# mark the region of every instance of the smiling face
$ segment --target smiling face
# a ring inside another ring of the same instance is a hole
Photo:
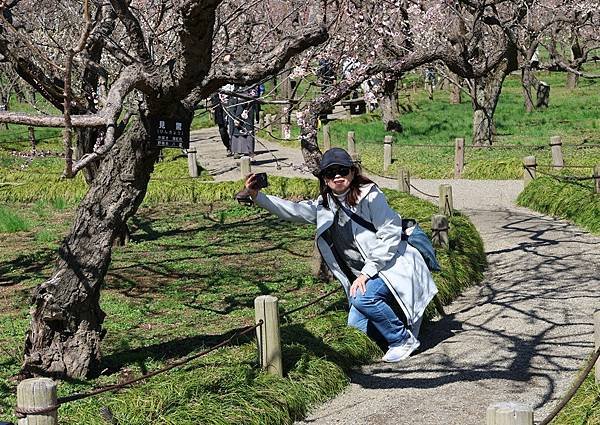
[[[334,193],[339,194],[343,193],[349,188],[352,181],[354,177],[354,171],[350,167],[346,167],[334,165],[324,170],[322,174],[324,180],[326,184]]]

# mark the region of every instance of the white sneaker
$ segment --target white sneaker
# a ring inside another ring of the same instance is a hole
[[[412,335],[409,330],[409,337],[402,342],[397,345],[390,346],[388,350],[382,359],[385,362],[398,362],[407,359],[413,352],[419,348],[420,344],[419,340]]]

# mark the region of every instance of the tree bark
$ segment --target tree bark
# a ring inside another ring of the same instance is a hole
[[[379,102],[382,113],[382,120],[386,131],[402,132],[403,128],[398,119],[400,112],[398,107],[397,82],[395,78],[390,77],[389,79],[384,77],[382,92]]]
[[[574,90],[577,86],[579,78],[579,75],[569,72],[567,74],[566,85],[567,89],[572,90]]]
[[[112,247],[115,238],[127,219],[133,215],[144,198],[151,172],[159,150],[147,146],[147,132],[138,121],[127,132],[111,154],[103,160],[86,196],[78,208],[72,230],[60,247],[58,263],[50,279],[38,287],[34,293],[31,326],[26,338],[23,373],[27,375],[43,374],[58,377],[82,378],[96,372],[100,357],[100,344],[105,332],[101,327],[105,316],[99,305],[100,290],[111,259]]]
[[[535,78],[530,67],[528,66],[523,66],[522,71],[521,79],[523,91],[525,111],[530,114],[534,109],[532,94],[532,85],[534,85]]]
[[[579,44],[578,40],[575,38],[571,44],[571,59],[572,67],[578,71],[582,70],[581,69],[581,60],[584,54],[583,50]],[[571,72],[567,73],[566,85],[567,89],[572,90],[576,89],[579,78],[578,75]]]
[[[450,85],[450,91],[449,104],[461,104],[462,89],[461,78],[454,74],[450,74],[451,76],[452,82]]]
[[[501,92],[504,79],[516,67],[515,52],[508,60],[505,60],[483,77],[474,79],[472,86],[474,92],[472,97],[473,115],[473,144],[476,146],[491,146],[494,140],[496,134],[494,120],[494,114]]]

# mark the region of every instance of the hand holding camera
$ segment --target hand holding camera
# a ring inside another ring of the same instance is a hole
[[[267,173],[257,173],[249,175],[245,183],[245,189],[239,192],[235,195],[235,199],[240,203],[246,205],[253,205],[253,198],[256,197],[259,190],[268,186]]]

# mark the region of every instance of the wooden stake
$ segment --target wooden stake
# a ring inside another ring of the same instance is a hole
[[[385,136],[384,141],[384,153],[383,168],[384,172],[387,172],[392,162],[392,143],[393,139],[392,136]]]
[[[596,194],[600,194],[600,164],[598,164],[594,167],[594,171],[593,175],[595,180],[595,192]]]
[[[502,403],[496,403],[488,407],[486,414],[486,421],[487,425],[533,425],[533,410],[531,407],[524,404],[511,402],[504,402]]]
[[[198,176],[197,154],[195,150],[188,150],[188,165],[189,173],[190,177],[195,178],[199,177]]]
[[[355,139],[355,135],[354,131],[349,131],[347,135],[347,145],[348,149],[347,150],[350,155],[351,155],[356,152]]]
[[[453,205],[452,186],[448,184],[443,184],[439,186],[439,209],[440,213],[447,216],[451,216],[453,213]]]
[[[23,380],[18,384],[17,391],[17,408],[24,409],[41,409],[56,406],[57,400],[57,389],[56,384],[52,379],[46,378],[33,378]],[[32,414],[18,420],[18,425],[58,425],[57,410],[54,410],[48,413],[34,415]]]
[[[439,214],[432,216],[432,222],[431,226],[432,232],[432,241],[434,246],[439,246],[447,248],[449,247],[449,238],[448,231],[449,229],[448,216]]]
[[[399,168],[398,173],[398,190],[401,192],[408,193],[410,194],[410,171],[403,168]]]
[[[550,138],[550,143],[552,155],[552,162],[554,169],[562,169],[564,166],[561,136],[554,136]]]
[[[524,169],[523,176],[524,184],[527,185],[531,180],[535,179],[536,175],[536,169],[537,165],[535,156],[528,156],[523,158]]]
[[[455,161],[454,174],[454,178],[458,179],[462,177],[462,173],[464,168],[464,157],[465,153],[464,149],[465,139],[463,138],[455,138]]]
[[[245,180],[251,172],[251,160],[249,156],[244,156],[240,159],[241,177],[241,178]]]
[[[257,328],[257,336],[259,351],[259,359],[261,367],[269,373],[282,377],[283,373],[280,336],[279,319],[278,302],[278,298],[268,295],[265,295],[255,298],[255,319],[257,324],[262,320],[263,324]]]
[[[272,124],[274,120],[273,117],[274,116],[270,114],[266,114],[265,117],[265,123],[266,131],[270,134],[272,134],[273,130]]]

